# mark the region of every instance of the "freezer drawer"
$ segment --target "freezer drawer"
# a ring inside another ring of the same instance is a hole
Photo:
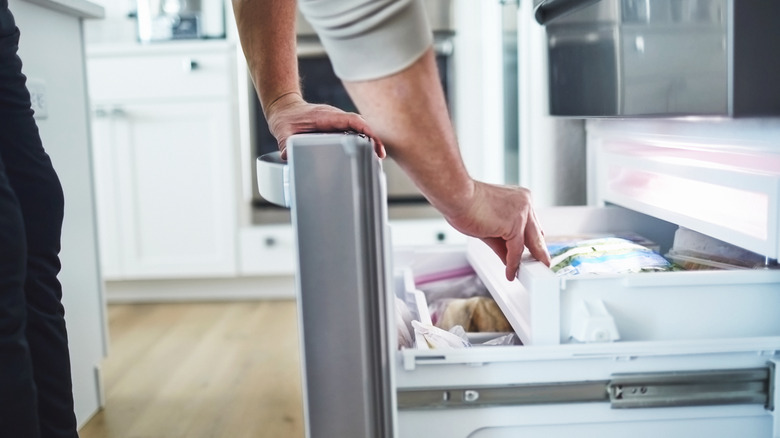
[[[617,121],[607,120],[589,121],[587,128],[588,142],[588,174],[592,176],[589,198],[591,202],[615,204],[686,227],[776,260],[780,255],[780,157],[776,139],[780,137],[780,125],[777,120],[767,119],[725,123],[711,120],[692,123],[679,120],[669,121]]]
[[[562,343],[557,337],[554,345],[492,346],[439,350],[423,348],[402,349],[396,354],[395,381],[397,392],[397,436],[472,437],[568,437],[576,435],[610,437],[630,435],[688,437],[779,436],[774,411],[777,396],[773,370],[780,350],[780,338],[775,331],[773,336],[624,340],[608,343]],[[495,293],[526,289],[520,281],[506,282],[500,261],[489,251],[481,253],[481,242],[475,241],[466,248],[395,248],[396,295],[413,304],[417,293],[414,280],[436,273],[472,266],[497,299],[501,296]],[[547,236],[557,231],[557,222],[570,232],[607,231],[650,219],[622,209],[565,209],[540,212]],[[660,280],[653,288],[660,300],[667,298],[662,291],[672,282]],[[533,300],[539,294],[557,295],[564,292],[546,289],[526,296]],[[648,231],[663,234],[661,225],[648,221]],[[561,316],[547,314],[551,328],[561,323]],[[624,294],[634,293],[623,284],[623,277],[615,277]],[[534,269],[529,259],[521,269]],[[530,302],[514,301],[518,308]],[[764,296],[767,305],[775,298]],[[539,331],[550,327],[537,324]],[[690,291],[677,289],[679,295]]]
[[[780,336],[780,269],[728,271],[685,271],[614,275],[586,275],[559,277],[542,264],[530,259],[524,260],[519,273],[519,282],[508,282],[500,276],[503,268],[489,249],[475,240],[469,245],[468,258],[481,276],[525,345],[551,345],[570,342],[589,342],[607,339],[619,339],[623,341],[647,341],[693,339],[721,339],[743,337]],[[548,236],[594,233],[636,232],[658,243],[662,253],[668,252],[676,225],[618,207],[559,207],[536,212]],[[594,308],[602,311],[587,312]]]

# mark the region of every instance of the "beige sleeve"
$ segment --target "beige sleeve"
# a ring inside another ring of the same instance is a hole
[[[432,44],[432,33],[429,26],[422,0],[299,0],[300,11],[317,33],[332,62],[336,75],[343,80],[356,81],[375,79],[391,75],[406,68],[419,58]]]

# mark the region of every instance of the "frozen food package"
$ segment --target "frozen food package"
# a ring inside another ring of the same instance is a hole
[[[415,320],[411,322],[416,333],[420,333],[430,348],[437,349],[458,348],[471,347],[471,343],[467,339],[463,337],[464,333],[462,329],[457,328],[452,331],[447,331],[431,325],[421,323]]]
[[[508,321],[492,297],[477,296],[465,299],[452,299],[447,301],[441,316],[436,322],[436,326],[446,330],[459,325],[463,327],[467,332],[511,332],[512,328]]]
[[[761,255],[686,228],[680,226],[675,233],[673,246],[666,256],[682,268],[688,270],[723,269],[749,269],[765,267],[765,257]]]
[[[467,333],[505,333],[513,331],[511,326],[484,284],[470,266],[436,273],[422,277],[418,277],[415,281],[417,287],[425,296],[433,325],[444,330],[449,330],[457,326],[462,326]]]
[[[626,231],[624,232],[589,234],[564,235],[552,236],[545,236],[545,242],[548,248],[550,254],[557,252],[566,247],[571,246],[583,241],[588,240],[608,238],[618,238],[626,240],[658,253],[661,251],[660,246],[655,242],[633,231]]]
[[[396,321],[398,344],[398,348],[411,348],[414,344],[412,321],[413,317],[412,313],[408,306],[404,301],[397,297],[395,297],[395,307]]]
[[[462,268],[436,273],[415,279],[415,286],[424,292],[429,303],[443,299],[458,298],[467,298],[475,296],[489,296],[488,290],[476,274],[471,266]]]
[[[633,240],[621,237],[603,237],[580,240],[553,238],[548,238],[548,249],[552,259],[550,267],[556,275],[563,276],[586,274],[616,274],[664,271],[674,270],[673,265],[659,253]]]

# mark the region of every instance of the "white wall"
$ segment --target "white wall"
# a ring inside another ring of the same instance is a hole
[[[55,11],[21,0],[10,0],[9,5],[21,32],[19,56],[23,59],[23,71],[29,80],[42,81],[45,86],[48,117],[37,120],[44,146],[51,157],[62,183],[65,195],[65,213],[61,251],[62,271],[59,278],[63,286],[63,301],[68,326],[77,420],[81,426],[98,410],[100,403],[100,391],[95,368],[105,356],[107,347],[104,305],[98,268],[94,200],[92,188],[87,96],[84,75],[84,59],[80,20],[74,16]]]
[[[501,13],[502,7],[499,1],[453,0],[456,33],[453,60],[455,68],[454,121],[463,159],[472,177],[484,181],[494,183],[504,183],[503,153],[504,144],[503,129],[503,115],[501,47]]]

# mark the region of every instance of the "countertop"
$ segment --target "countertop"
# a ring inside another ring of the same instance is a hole
[[[217,50],[224,50],[235,47],[235,43],[229,40],[224,39],[206,39],[184,40],[176,40],[147,43],[140,43],[136,41],[119,41],[88,43],[86,47],[87,55],[93,57],[144,54],[154,54],[206,52]]]
[[[82,18],[103,18],[105,14],[103,6],[97,4],[87,0],[26,0],[27,2],[63,13]]]

